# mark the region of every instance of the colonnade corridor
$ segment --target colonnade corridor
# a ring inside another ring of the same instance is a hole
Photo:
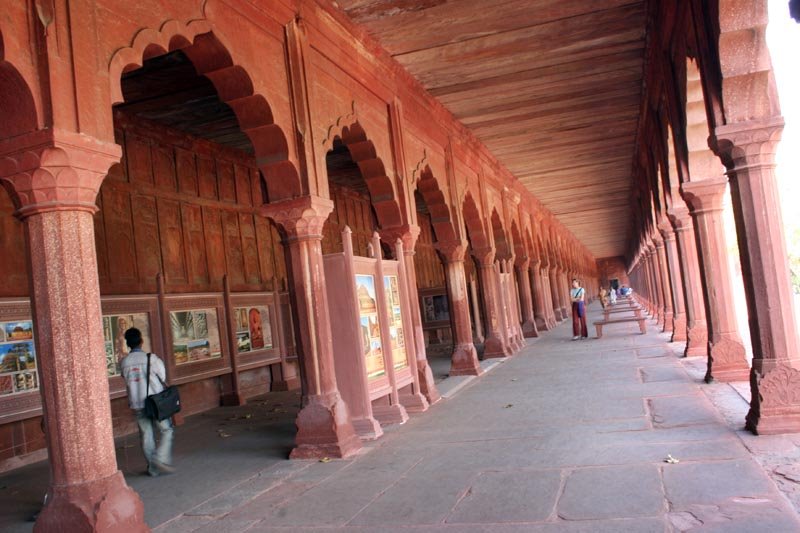
[[[142,497],[148,524],[157,532],[223,531],[274,532],[332,531],[585,532],[744,531],[796,532],[800,527],[790,476],[798,435],[756,437],[741,428],[747,408],[745,383],[704,383],[705,357],[681,358],[682,343],[672,343],[648,318],[648,333],[640,336],[636,323],[607,325],[602,339],[595,339],[591,322],[602,317],[597,302],[589,307],[590,340],[571,341],[571,323],[565,322],[528,343],[518,355],[503,360],[480,378],[472,378],[462,389],[401,426],[388,427],[384,438],[366,444],[364,450],[348,460],[284,461],[292,446],[299,395],[295,392],[280,393],[242,407],[222,408],[191,417],[177,431],[176,474],[155,479],[144,476],[135,435],[117,441],[118,462],[129,484]],[[47,485],[47,465],[41,462],[0,476],[0,490],[4,503],[0,512],[0,531],[30,531],[32,524],[24,520],[37,509]]]

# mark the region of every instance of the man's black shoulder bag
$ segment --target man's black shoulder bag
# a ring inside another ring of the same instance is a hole
[[[147,417],[161,421],[171,417],[181,410],[179,392],[177,386],[169,386],[157,375],[159,380],[165,388],[161,392],[151,395],[149,393],[150,374],[151,362],[151,353],[147,353],[147,374],[146,396],[144,404],[144,410]]]

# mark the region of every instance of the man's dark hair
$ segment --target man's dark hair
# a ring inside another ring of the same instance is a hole
[[[142,335],[140,330],[136,328],[130,328],[124,332],[124,336],[128,347],[132,349],[140,347],[143,343]]]

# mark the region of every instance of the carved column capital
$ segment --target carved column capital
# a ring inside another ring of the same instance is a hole
[[[403,243],[403,249],[406,254],[414,253],[416,243],[422,229],[418,225],[412,224],[406,224],[404,225],[381,229],[379,230],[380,236],[383,241],[393,245],[399,238]]]
[[[323,226],[334,206],[333,201],[319,196],[304,196],[295,198],[268,203],[261,206],[259,211],[261,215],[268,217],[281,227],[286,233],[288,240],[297,240],[311,238],[321,238]]]
[[[681,188],[681,193],[689,208],[692,216],[708,212],[719,211],[723,209],[727,180],[723,178],[682,183]]]
[[[454,262],[463,261],[466,253],[467,245],[466,241],[452,240],[453,241],[437,242],[434,246],[439,251],[446,263],[450,263]]]
[[[723,125],[717,127],[715,131],[713,148],[728,169],[733,170],[744,166],[763,165],[774,165],[775,155],[784,127],[783,117],[777,116],[764,119]]]
[[[493,266],[495,258],[495,250],[489,246],[485,248],[477,249],[473,249],[473,255],[477,261],[480,267],[489,267]]]
[[[110,167],[121,160],[121,149],[117,144],[104,142],[92,137],[64,130],[44,129],[0,142],[0,182],[8,189],[17,209],[16,215],[21,218],[48,211],[81,210],[93,213],[97,210],[96,199],[100,186]]]

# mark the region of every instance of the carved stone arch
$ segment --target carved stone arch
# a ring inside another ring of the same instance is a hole
[[[209,21],[197,20],[184,25],[172,19],[163,24],[160,30],[148,29],[141,30],[134,38],[131,46],[118,50],[111,59],[109,69],[112,105],[124,102],[121,82],[123,74],[141,67],[147,59],[179,50],[187,56],[198,74],[207,78],[214,86],[221,101],[228,105],[236,116],[240,128],[253,145],[256,163],[265,182],[269,202],[303,196],[305,188],[295,166],[289,159],[289,147],[286,137],[280,127],[275,123],[270,105],[262,95],[256,93],[251,78],[245,69],[235,63],[228,49],[213,31]]]
[[[466,192],[463,203],[463,215],[469,241],[474,250],[488,249],[491,244],[484,227],[478,207],[471,193]]]
[[[496,251],[495,256],[497,259],[504,260],[509,259],[512,255],[512,250],[502,223],[502,218],[495,207],[492,211],[490,222],[494,239],[495,251]]]
[[[387,174],[383,161],[378,156],[374,145],[359,122],[355,121],[351,125],[343,127],[340,134],[334,137],[331,143],[332,147],[338,140],[347,148],[353,161],[357,165],[366,184],[375,213],[380,227],[385,229],[400,226],[403,222],[402,211],[394,190],[394,186],[391,179]]]
[[[32,91],[21,74],[5,57],[5,49],[2,31],[0,28],[0,93],[3,97],[0,101],[0,119],[2,119],[2,128],[0,128],[0,139],[10,138],[36,130],[38,126],[37,113]]]
[[[516,221],[512,221],[511,226],[511,235],[512,241],[511,245],[515,256],[515,260],[518,262],[522,261],[528,258],[528,257],[522,237],[517,225]]]
[[[419,175],[419,179],[416,184],[416,189],[423,198],[430,214],[435,238],[439,242],[453,242],[457,240],[450,209],[445,196],[439,185],[439,182],[428,165],[425,165]]]

